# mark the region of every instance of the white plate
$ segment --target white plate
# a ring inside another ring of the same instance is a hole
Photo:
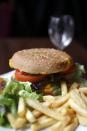
[[[9,72],[5,74],[1,75],[1,76],[5,78],[9,78],[10,80],[10,78],[14,72],[15,71],[10,71],[12,72]],[[87,131],[87,127],[80,126],[75,130],[78,131]],[[0,131],[14,131],[14,129],[11,129],[0,127]],[[25,131],[31,131],[29,129]]]

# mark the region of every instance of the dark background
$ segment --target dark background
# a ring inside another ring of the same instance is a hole
[[[75,37],[76,39],[80,39],[84,37],[87,33],[87,18],[86,11],[87,13],[86,1],[78,0],[30,0],[32,1],[26,0],[26,2],[23,0],[19,1],[17,0],[14,5],[16,10],[14,11],[13,26],[13,36],[40,36],[47,36],[48,34],[47,30],[49,21],[51,16],[56,16],[58,17],[65,14],[71,15],[73,17],[75,24]]]
[[[43,36],[47,37],[48,35],[48,24],[51,16],[55,16],[59,17],[59,16],[67,14],[72,16],[74,20],[75,24],[75,39],[81,39],[85,37],[86,37],[87,31],[87,14],[86,16],[87,8],[86,4],[87,5],[85,0],[81,1],[83,0],[0,0],[0,36],[3,37],[45,37]]]

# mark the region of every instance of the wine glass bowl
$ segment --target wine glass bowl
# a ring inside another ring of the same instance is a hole
[[[74,34],[74,21],[72,17],[73,16],[68,15],[64,15],[60,17],[51,17],[50,22],[48,28],[48,34],[51,41],[56,47],[62,50],[64,50],[68,45],[69,47],[69,45],[71,42],[73,38]]]

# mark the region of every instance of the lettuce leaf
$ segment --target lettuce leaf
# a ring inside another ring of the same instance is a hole
[[[40,94],[35,93],[37,92],[32,92],[32,93],[25,90],[20,90],[19,92],[19,96],[26,98],[29,97],[36,100],[42,100],[42,95]]]
[[[6,87],[4,89],[2,94],[4,98],[9,98],[14,99],[14,97],[17,101],[17,98],[21,97],[19,96],[26,97],[30,97],[34,99],[40,99],[38,100],[42,99],[40,94],[38,94],[34,91],[32,90],[31,85],[33,83],[27,82],[18,82],[14,81],[10,80],[12,81],[7,82]]]
[[[68,79],[72,82],[77,82],[84,86],[87,86],[87,81],[84,76],[86,72],[85,69],[84,65],[82,65],[78,63],[76,63],[76,68],[75,72],[72,73],[67,76]]]

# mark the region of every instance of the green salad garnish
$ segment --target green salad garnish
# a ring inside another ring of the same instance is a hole
[[[17,110],[19,97],[23,97],[24,99],[27,98],[31,98],[37,100],[42,100],[42,95],[40,94],[38,94],[34,91],[33,91],[31,87],[31,83],[29,82],[18,82],[11,80],[9,82],[8,80],[3,90],[0,95],[0,125],[7,126],[7,122],[8,124],[6,117],[6,113],[9,112],[11,112],[15,117],[17,114]]]
[[[87,86],[87,81],[84,76],[86,73],[84,65],[82,65],[78,63],[76,63],[76,68],[75,72],[72,73],[68,75],[68,79],[72,81],[70,82],[77,82],[84,86]]]

